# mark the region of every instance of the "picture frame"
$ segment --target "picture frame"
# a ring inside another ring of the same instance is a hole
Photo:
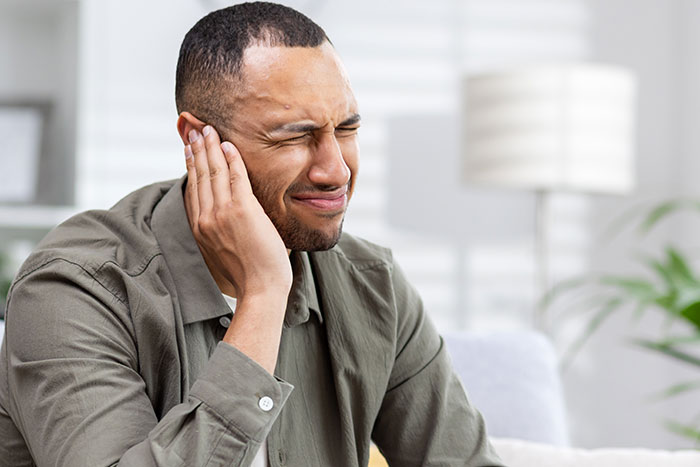
[[[45,152],[47,125],[51,104],[45,101],[0,101],[0,133],[3,139],[3,149],[0,153],[0,163],[2,167],[0,171],[0,203],[7,204],[29,204],[35,201],[38,185],[40,163]]]

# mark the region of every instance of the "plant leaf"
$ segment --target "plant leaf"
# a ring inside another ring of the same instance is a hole
[[[643,261],[661,280],[668,289],[673,289],[675,285],[672,274],[668,267],[666,265],[652,257],[644,257]]]
[[[700,330],[700,301],[697,301],[687,306],[680,311],[680,315],[684,318],[692,323],[699,332]]]
[[[605,276],[599,280],[600,284],[618,289],[624,294],[630,296],[640,302],[647,303],[652,303],[660,295],[656,288],[655,284],[645,279],[629,277]]]
[[[611,297],[599,295],[586,296],[574,302],[568,303],[567,304],[566,308],[561,309],[557,314],[553,315],[553,323],[562,322],[575,316],[578,316],[590,313],[598,309],[603,306],[609,301]]]
[[[638,204],[624,210],[611,221],[600,234],[596,235],[596,239],[595,243],[601,243],[610,241],[616,237],[628,226],[634,223],[633,219],[639,219],[644,212],[647,211],[648,207],[642,204]]]
[[[621,299],[616,297],[607,301],[604,305],[593,317],[588,323],[586,328],[582,334],[577,338],[567,350],[562,358],[561,366],[566,369],[571,362],[571,361],[591,335],[595,332],[612,313],[625,302]]]
[[[10,287],[12,283],[12,279],[0,279],[0,298],[4,301],[7,296],[9,292]]]
[[[668,268],[670,272],[675,279],[683,281],[689,284],[698,284],[698,283],[687,263],[680,252],[673,247],[669,246],[666,251],[668,262]]]
[[[584,276],[582,277],[575,277],[561,282],[555,285],[540,298],[538,305],[538,309],[545,310],[552,306],[554,302],[565,294],[582,287],[593,283],[594,279],[590,277]]]
[[[700,427],[695,427],[688,425],[683,424],[672,420],[665,420],[665,426],[671,431],[682,436],[693,440],[696,442],[700,442]]]
[[[649,308],[649,303],[639,302],[633,311],[633,320],[638,323]]]
[[[681,361],[695,366],[700,367],[700,357],[688,353],[677,349],[677,348],[654,341],[645,339],[633,339],[632,342],[636,345],[659,352],[666,355]]]
[[[677,336],[667,337],[656,342],[660,345],[665,346],[671,346],[687,344],[700,344],[700,334],[694,334],[696,335],[681,336]]]
[[[683,209],[693,208],[700,209],[700,202],[681,199],[676,199],[663,202],[655,207],[646,217],[640,226],[640,231],[645,234],[649,232],[652,228],[669,215]]]
[[[700,389],[700,380],[695,380],[676,384],[655,395],[651,396],[651,401],[658,401],[663,400],[691,391],[695,390]]]

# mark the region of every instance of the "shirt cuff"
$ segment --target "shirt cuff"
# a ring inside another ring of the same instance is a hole
[[[220,341],[203,372],[191,388],[190,395],[204,403],[238,429],[244,436],[259,442],[264,440],[294,387],[290,384],[270,374],[262,367],[235,347]]]

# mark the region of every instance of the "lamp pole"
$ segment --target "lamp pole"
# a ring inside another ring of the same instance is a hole
[[[540,188],[535,191],[535,240],[534,244],[535,282],[534,286],[535,294],[535,307],[533,319],[533,324],[535,328],[549,335],[549,322],[543,300],[542,299],[549,289],[549,240],[548,236],[549,206],[549,191]]]

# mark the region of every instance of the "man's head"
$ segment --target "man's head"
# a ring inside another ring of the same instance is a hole
[[[300,250],[317,250],[331,248],[338,240],[347,203],[353,192],[359,152],[357,136],[359,117],[355,100],[342,64],[322,29],[305,16],[287,7],[269,3],[256,2],[237,5],[211,13],[197,23],[186,36],[181,47],[176,80],[176,100],[179,114],[178,129],[185,142],[190,128],[201,130],[205,123],[214,126],[224,140],[231,141],[240,151],[247,168],[254,193],[280,233],[288,248]]]

